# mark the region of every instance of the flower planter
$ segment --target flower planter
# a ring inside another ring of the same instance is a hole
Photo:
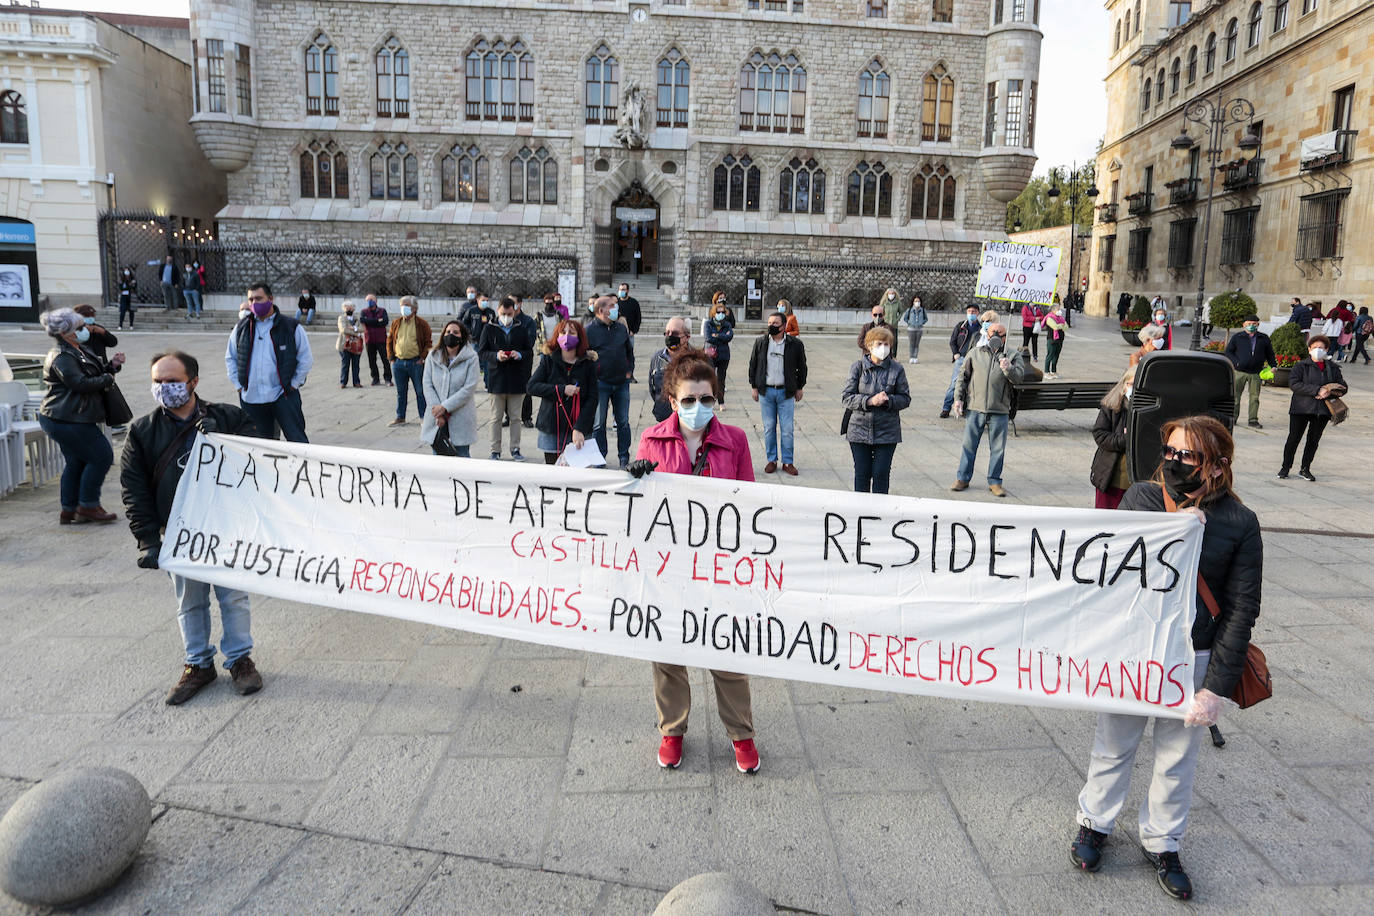
[[[1273,369],[1274,377],[1266,383],[1272,387],[1283,388],[1287,388],[1289,384],[1291,369],[1290,367],[1281,367]]]
[[[1121,328],[1121,334],[1123,341],[1129,345],[1136,346],[1140,346],[1139,334],[1140,328],[1133,329]]]

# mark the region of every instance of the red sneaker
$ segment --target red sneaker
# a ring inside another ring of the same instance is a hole
[[[760,757],[752,738],[733,742],[736,764],[740,772],[748,774],[756,773],[760,767]]]
[[[668,768],[678,768],[682,759],[683,738],[679,736],[662,736],[658,752],[658,762],[661,767]]]

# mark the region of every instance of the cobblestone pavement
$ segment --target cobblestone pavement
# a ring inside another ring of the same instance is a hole
[[[1099,875],[1074,873],[1066,854],[1093,727],[1092,714],[957,702],[757,678],[754,701],[764,767],[756,778],[737,774],[702,671],[694,674],[699,700],[682,770],[658,768],[647,664],[506,641],[304,604],[255,599],[253,630],[266,689],[245,700],[222,678],[181,709],[161,703],[179,668],[180,644],[170,586],[162,573],[136,569],[134,544],[125,526],[58,528],[55,483],[0,500],[0,811],[33,782],[69,766],[106,763],[132,771],[154,796],[156,821],[142,855],[115,890],[82,911],[131,913],[268,912],[648,913],[669,887],[697,872],[727,868],[752,881],[785,907],[822,913],[1156,911],[1165,904],[1124,816]],[[1185,857],[1207,912],[1374,912],[1374,611],[1365,596],[1374,586],[1374,519],[1361,466],[1371,440],[1374,368],[1349,367],[1351,421],[1328,432],[1314,467],[1319,483],[1274,480],[1286,427],[1286,392],[1264,391],[1261,430],[1238,430],[1237,489],[1266,526],[1265,607],[1256,635],[1275,672],[1276,698],[1223,720],[1227,746],[1203,750]],[[1012,502],[1088,506],[1093,411],[1025,413],[1009,446],[1005,479]],[[895,493],[945,498],[956,465],[962,424],[936,418],[950,368],[942,334],[930,335],[920,365],[907,365],[914,397],[892,478]],[[797,478],[766,478],[778,486],[849,487],[851,462],[839,430],[838,390],[856,350],[848,337],[806,338],[813,378],[797,414]],[[395,407],[391,388],[338,389],[331,334],[312,333],[320,362],[304,392],[312,441],[417,452],[418,424],[386,429]],[[126,394],[140,413],[150,405],[144,371],[149,354],[171,343],[201,357],[205,397],[226,398],[222,335],[141,332],[123,335]],[[1111,324],[1080,318],[1062,358],[1064,378],[1113,379],[1130,353]],[[740,386],[746,359],[736,360],[725,419],[750,431],[760,466],[759,412]],[[41,334],[0,330],[5,353],[44,351]],[[650,419],[643,385],[631,410],[636,435]],[[1139,802],[1150,756],[1144,751],[1128,813]],[[105,505],[118,511],[117,467],[106,482]],[[979,483],[985,458],[965,499],[993,499]],[[28,911],[0,895],[0,913]]]

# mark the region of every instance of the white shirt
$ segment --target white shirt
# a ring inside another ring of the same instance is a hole
[[[784,363],[784,351],[786,335],[780,335],[777,339],[769,338],[767,348],[766,385],[771,386],[785,386]]]

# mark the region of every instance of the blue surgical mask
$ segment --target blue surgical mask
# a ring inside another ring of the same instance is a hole
[[[413,313],[412,307],[408,306],[401,306],[401,312],[404,317],[411,317]]]
[[[966,317],[969,324],[973,324],[977,323],[978,319],[977,314],[970,314]]]
[[[992,321],[985,321],[981,323],[981,330],[986,331],[991,327]]]
[[[616,321],[619,317],[619,310],[618,306],[612,306],[609,310],[608,318],[612,321]]]
[[[702,429],[708,424],[714,415],[714,408],[698,403],[691,407],[679,406],[677,410],[678,417],[684,426],[690,430],[695,431]]]
[[[82,328],[78,329],[75,333],[76,338],[79,343],[84,343],[88,341],[91,335],[89,328],[83,326]]]
[[[628,291],[624,290],[619,290],[617,294],[618,298],[625,299],[628,295]]]
[[[785,306],[780,305],[778,307],[777,305],[777,310],[780,314],[781,313],[785,314],[786,310]]]

